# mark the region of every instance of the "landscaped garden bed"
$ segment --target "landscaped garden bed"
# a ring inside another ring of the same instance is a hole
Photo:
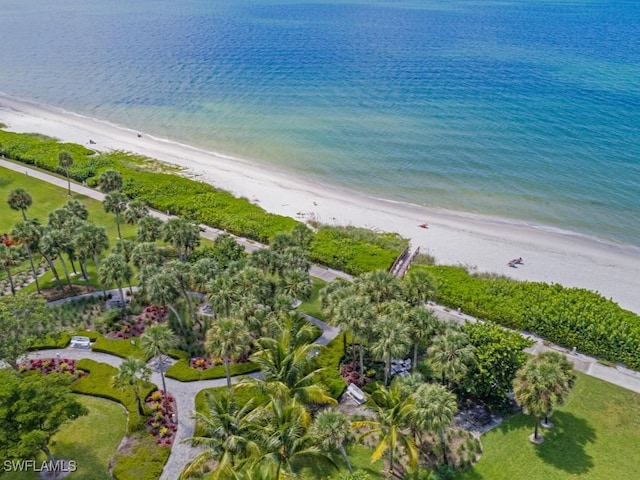
[[[174,440],[177,429],[177,412],[175,398],[169,394],[165,397],[164,390],[156,390],[147,397],[145,402],[147,410],[150,412],[149,417],[146,422],[147,429],[156,439],[157,445],[170,446]]]
[[[38,371],[44,374],[59,373],[67,373],[73,375],[77,378],[88,375],[86,374],[88,373],[77,369],[75,360],[66,358],[43,358],[39,359],[31,359],[19,365],[19,372],[34,371]]]

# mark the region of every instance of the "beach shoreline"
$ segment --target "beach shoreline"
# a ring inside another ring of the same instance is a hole
[[[617,302],[624,308],[640,314],[640,247],[611,243],[579,234],[512,220],[432,208],[373,197],[324,184],[246,160],[219,155],[193,146],[155,137],[107,122],[49,106],[44,106],[0,94],[0,122],[6,124],[9,131],[42,134],[102,151],[121,150],[132,152],[183,168],[183,174],[211,184],[256,203],[269,212],[285,215],[303,221],[313,220],[332,225],[350,225],[397,233],[410,239],[412,247],[434,256],[438,263],[464,266],[474,271],[505,275],[518,280],[542,281],[593,290]],[[510,259],[518,257],[524,258],[524,264],[515,268],[507,266]],[[429,228],[419,228],[424,223]]]

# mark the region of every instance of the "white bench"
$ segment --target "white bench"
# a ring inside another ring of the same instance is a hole
[[[89,349],[90,347],[90,339],[89,337],[79,336],[73,336],[71,339],[69,346],[71,348],[80,348]]]
[[[347,386],[346,392],[358,405],[362,405],[366,402],[366,398],[364,392],[354,384],[352,383]]]

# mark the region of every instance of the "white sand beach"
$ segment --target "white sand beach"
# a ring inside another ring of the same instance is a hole
[[[0,95],[0,120],[11,131],[40,133],[103,151],[114,149],[133,152],[183,167],[187,174],[249,199],[267,210],[302,220],[314,219],[329,224],[362,226],[383,231],[397,232],[411,240],[412,247],[434,256],[438,263],[468,266],[476,271],[502,274],[521,280],[535,280],[591,289],[613,299],[625,308],[640,313],[640,248],[603,242],[576,234],[502,219],[435,209],[372,198],[365,195],[320,184],[248,161],[226,158],[200,149],[141,133],[105,122],[53,108],[40,106]],[[524,264],[514,268],[507,266],[508,260],[522,256]],[[428,228],[419,228],[422,223],[428,223]],[[89,146],[90,139],[97,143]]]

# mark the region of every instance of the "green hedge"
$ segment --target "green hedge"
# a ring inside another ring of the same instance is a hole
[[[344,356],[344,352],[343,335],[341,334],[327,344],[326,348],[322,350],[316,358],[316,362],[318,367],[323,369],[318,376],[318,380],[326,386],[330,394],[333,398],[338,399],[344,391],[347,385],[339,372],[340,364]],[[348,336],[347,342],[350,341]]]
[[[632,312],[623,309],[611,300],[589,290],[539,282],[521,282],[504,278],[487,278],[471,275],[462,268],[441,266],[420,266],[433,274],[438,279],[437,301],[452,308],[461,308],[465,313],[509,327],[534,333],[569,348],[575,347],[581,352],[614,362],[620,362],[632,368],[640,369],[640,317]]]
[[[380,269],[385,270],[389,269],[408,244],[408,241],[397,234],[389,233],[379,233],[368,229],[352,227],[335,227],[321,226],[315,234],[310,247],[310,254],[312,261],[355,275]]]
[[[59,349],[66,348],[70,341],[71,336],[66,333],[61,333],[58,335],[47,335],[47,340],[41,343],[37,343],[33,344],[30,350]]]
[[[98,335],[96,340],[92,347],[92,351],[101,352],[114,355],[123,358],[128,358],[130,357],[139,358],[143,360],[149,360],[150,357],[146,356],[139,345],[139,339],[108,339],[101,335]]]
[[[196,369],[189,366],[190,360],[184,358],[179,360],[166,371],[166,377],[175,379],[179,381],[186,382],[226,378],[226,374],[224,365],[219,365],[206,370]],[[248,363],[230,364],[230,372],[232,376],[242,375],[258,371],[259,369],[258,365],[252,362],[246,362]]]

